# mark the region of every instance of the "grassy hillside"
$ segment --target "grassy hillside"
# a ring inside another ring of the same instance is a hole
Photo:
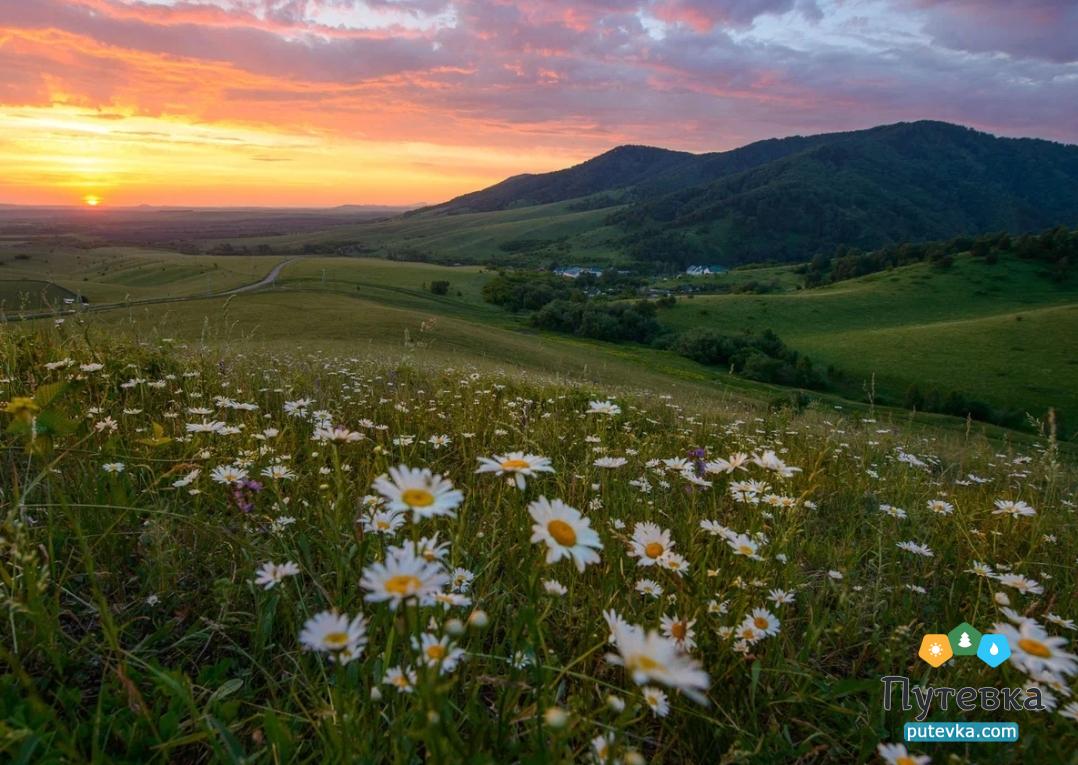
[[[1078,418],[1078,362],[1071,350],[1071,339],[1078,336],[1078,287],[1073,278],[1061,285],[1044,278],[1041,264],[1007,257],[993,264],[964,255],[947,271],[921,263],[821,288],[764,295],[719,295],[680,299],[677,306],[660,314],[663,325],[676,329],[704,326],[729,331],[772,329],[791,346],[817,361],[853,374],[856,388],[874,380],[880,394],[901,402],[910,384],[962,391],[999,406],[1024,407],[1039,417],[1054,406],[1070,420]]]
[[[557,203],[503,211],[449,216],[428,212],[353,226],[343,226],[313,234],[221,240],[209,244],[226,244],[252,252],[269,246],[274,252],[360,255],[449,264],[488,264],[538,266],[553,262],[590,264],[616,262],[619,258],[617,244],[621,233],[605,223],[615,208],[581,210],[571,203]]]
[[[8,311],[20,308],[30,310],[56,304],[64,297],[82,295],[91,303],[107,303],[150,298],[206,294],[236,287],[256,281],[283,258],[276,256],[238,256],[234,257],[185,255],[169,250],[110,246],[87,248],[48,244],[39,239],[0,247],[0,298]],[[42,295],[40,288],[30,290],[30,299],[20,302],[20,288],[2,288],[6,280],[14,281],[25,280],[49,283],[56,286]]]
[[[1034,264],[1003,257],[996,266],[961,258],[949,273],[921,264],[817,290],[794,291],[792,270],[782,267],[737,271],[723,277],[738,289],[754,281],[777,284],[778,294],[697,295],[659,313],[661,324],[674,331],[702,325],[726,332],[772,328],[791,346],[824,366],[831,364],[846,373],[839,395],[811,394],[822,406],[868,404],[867,388],[875,374],[875,401],[904,407],[907,388],[915,383],[925,391],[954,389],[998,407],[1025,409],[1041,417],[1049,405],[1063,413],[1068,435],[1075,408],[1074,366],[1068,356],[1066,338],[1074,330],[1073,289],[1039,277]],[[118,328],[140,337],[166,337],[240,349],[253,346],[273,353],[297,346],[343,352],[392,353],[394,357],[430,356],[450,365],[461,358],[611,385],[641,380],[653,387],[673,386],[702,395],[732,396],[764,403],[789,396],[788,389],[733,377],[725,367],[704,366],[674,353],[633,344],[617,344],[535,330],[528,325],[528,314],[513,314],[482,301],[481,288],[494,275],[486,269],[362,258],[303,257],[284,266],[272,290],[207,300],[192,291],[186,302],[142,305],[94,314],[89,326],[110,332]],[[236,258],[235,278],[245,283],[259,279],[280,257]],[[96,276],[111,289],[142,270],[121,257],[113,262],[118,272]],[[181,273],[185,256],[173,256],[147,272],[164,276]],[[182,290],[165,281],[142,289],[164,297]],[[436,280],[450,283],[446,295],[433,295],[428,286]],[[948,418],[919,415],[920,421],[962,423]],[[906,419],[906,411],[886,415]]]
[[[921,433],[840,412],[766,415],[733,402],[701,404],[665,387],[594,410],[612,389],[556,385],[520,372],[483,370],[416,356],[410,365],[309,352],[297,343],[275,353],[250,345],[226,354],[198,354],[143,334],[130,346],[68,324],[36,330],[24,324],[0,328],[0,531],[5,637],[0,644],[0,753],[11,762],[566,762],[613,755],[623,762],[682,763],[726,755],[729,762],[869,762],[881,743],[898,741],[909,712],[883,711],[882,675],[902,675],[940,687],[1036,688],[1045,710],[1005,713],[1022,728],[1019,745],[934,744],[917,750],[984,763],[1071,762],[1078,745],[1078,707],[1067,698],[1077,667],[1073,653],[1076,474],[1050,444],[1029,453],[936,431]],[[946,633],[962,621],[1005,635],[1013,656],[997,670],[966,656],[932,670],[916,656],[924,633]],[[518,483],[476,467],[518,449],[549,460],[549,468]],[[378,480],[398,465],[430,470],[446,478],[441,506],[427,504],[426,485]],[[1000,720],[1002,712],[959,713],[951,709],[929,719]],[[320,304],[308,302],[295,315],[277,312],[275,325],[296,324]],[[721,461],[739,452],[756,456],[728,475]],[[543,516],[548,500],[557,500],[557,517]]]

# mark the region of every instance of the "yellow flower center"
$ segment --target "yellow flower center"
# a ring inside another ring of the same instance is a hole
[[[630,659],[626,664],[630,670],[640,669],[646,671],[653,671],[657,669],[663,669],[663,665],[649,656],[642,654],[638,654]]]
[[[653,542],[646,545],[645,550],[646,555],[651,558],[657,558],[663,554],[664,548],[662,544],[658,542]]]
[[[1034,639],[1028,638],[1023,638],[1018,641],[1018,645],[1022,650],[1028,654],[1042,658],[1048,658],[1052,656],[1051,650],[1043,643]]]
[[[914,759],[908,756],[899,756],[895,761],[896,765],[917,765]]]
[[[346,632],[336,631],[325,634],[324,642],[330,649],[339,649],[345,647],[349,641],[349,637]]]
[[[743,555],[750,556],[752,555],[754,551],[750,546],[746,545],[740,545],[738,548],[738,552]]]
[[[445,647],[439,643],[431,644],[426,650],[427,657],[433,660],[439,660],[445,657],[446,653]]]
[[[769,621],[764,617],[758,616],[754,618],[753,622],[757,629],[766,630],[769,626]]]
[[[404,490],[401,494],[401,498],[404,503],[412,507],[426,507],[434,504],[434,497],[428,490],[419,488],[412,488]]]
[[[555,519],[548,523],[548,532],[561,546],[570,547],[576,544],[577,538],[576,533],[572,527],[564,521]]]
[[[378,529],[383,530],[385,530],[389,528],[389,524],[385,521],[378,521],[376,525]]]
[[[387,579],[384,586],[386,591],[393,594],[404,596],[412,594],[421,586],[421,582],[419,578],[413,575],[396,575]]]
[[[530,467],[530,463],[528,461],[521,459],[509,459],[502,461],[501,466],[503,470],[521,470]]]
[[[671,627],[671,633],[674,638],[679,641],[683,641],[687,632],[687,628],[684,622],[675,622]]]

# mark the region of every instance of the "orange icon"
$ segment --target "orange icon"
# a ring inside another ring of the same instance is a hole
[[[920,658],[933,667],[938,667],[953,657],[953,653],[948,636],[944,634],[925,634],[918,654]]]

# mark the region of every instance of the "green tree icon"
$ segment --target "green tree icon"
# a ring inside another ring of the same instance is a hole
[[[976,655],[982,634],[971,625],[965,622],[957,626],[948,633],[948,638],[951,645],[952,651],[956,656],[969,656]]]

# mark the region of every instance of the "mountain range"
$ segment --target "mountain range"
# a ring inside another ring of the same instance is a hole
[[[1078,146],[1028,138],[1003,138],[957,125],[932,120],[881,126],[865,130],[764,140],[731,151],[697,154],[645,146],[620,146],[573,167],[549,173],[521,175],[420,211],[424,216],[491,212],[564,201],[581,210],[610,208],[605,222],[620,231],[620,248],[637,260],[680,263],[708,261],[730,265],[765,260],[804,260],[840,246],[869,249],[899,242],[928,240],[993,231],[1019,233],[1078,223]]]

